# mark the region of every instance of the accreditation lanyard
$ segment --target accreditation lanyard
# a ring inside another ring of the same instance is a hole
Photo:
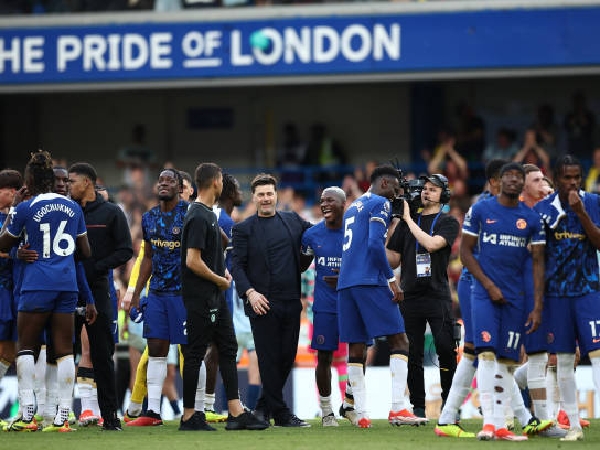
[[[418,251],[419,243],[417,239],[415,239],[416,241],[415,253],[416,257],[416,272],[418,278],[427,277],[431,277],[431,257],[429,253],[419,254]],[[438,219],[442,212],[440,211],[436,216],[432,222],[430,230],[429,235],[432,235],[433,231]],[[418,217],[417,223],[420,229],[421,215],[420,213]]]

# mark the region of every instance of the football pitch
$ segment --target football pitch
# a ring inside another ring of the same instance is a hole
[[[123,432],[104,432],[95,426],[87,428],[75,427],[78,431],[69,433],[17,432],[0,432],[0,448],[10,450],[72,450],[166,450],[199,449],[224,450],[228,449],[245,450],[273,450],[296,449],[319,450],[323,449],[342,450],[416,449],[465,450],[499,445],[505,448],[525,447],[535,450],[563,449],[571,447],[596,449],[600,443],[600,419],[591,420],[591,428],[584,430],[584,440],[579,442],[562,442],[557,439],[534,437],[524,442],[484,442],[473,439],[438,438],[434,433],[435,422],[419,427],[392,427],[384,420],[374,420],[371,429],[359,429],[351,426],[347,420],[341,420],[339,428],[323,428],[318,420],[310,420],[312,428],[280,428],[272,427],[263,431],[226,431],[223,424],[216,424],[217,432],[180,432],[176,421],[167,421],[163,427],[124,427]],[[463,427],[468,431],[477,432],[481,425],[481,420],[462,420]]]

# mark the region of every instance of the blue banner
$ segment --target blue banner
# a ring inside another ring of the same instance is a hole
[[[57,84],[86,82],[145,81],[246,77],[397,73],[402,72],[429,72],[455,70],[587,66],[600,64],[600,47],[592,43],[600,41],[600,7],[471,11],[351,16],[291,18],[210,22],[154,22],[82,26],[12,27],[0,28],[0,85]]]

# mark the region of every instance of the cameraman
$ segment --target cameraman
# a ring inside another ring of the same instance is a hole
[[[455,218],[442,212],[442,205],[448,203],[450,196],[447,178],[443,175],[436,174],[421,178],[422,188],[420,199],[423,212],[411,215],[411,206],[415,209],[416,204],[410,205],[403,199],[402,221],[398,223],[387,245],[387,254],[390,265],[395,268],[401,264],[401,287],[404,292],[404,300],[400,305],[409,341],[408,382],[411,403],[417,416],[425,417],[425,390],[423,361],[426,325],[429,324],[438,354],[443,403],[447,400],[456,366],[456,342],[453,331],[452,299],[447,275],[447,271],[452,245],[458,234],[459,224]],[[418,204],[419,196],[410,201]]]

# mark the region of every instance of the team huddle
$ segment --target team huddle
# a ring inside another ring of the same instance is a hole
[[[447,178],[438,174],[424,177],[420,211],[416,213],[404,199],[400,211],[394,210],[402,193],[400,175],[394,167],[382,166],[372,171],[370,190],[347,206],[345,192],[336,186],[322,190],[320,204],[323,220],[314,226],[293,212],[277,211],[277,178],[259,173],[250,184],[256,214],[235,225],[230,215],[234,205],[240,205],[239,183],[213,163],[201,163],[195,170],[196,197],[187,201],[181,171],[164,168],[157,179],[158,205],[142,216],[143,240],[135,280],[122,305],[136,322],[142,320],[147,345],[137,375],[148,391],[134,393],[123,420],[130,426],[162,426],[160,407],[170,345],[180,346],[183,386],[183,409],[179,429],[183,431],[214,431],[204,407],[207,389],[208,351],[218,363],[227,399],[226,430],[264,430],[270,426],[309,427],[309,423],[293,415],[282,393],[294,365],[300,332],[301,274],[314,260],[315,280],[311,348],[317,352],[316,377],[323,427],[339,426],[331,399],[331,368],[338,350],[347,349],[348,380],[338,414],[360,428],[370,428],[365,374],[367,350],[375,338],[387,338],[392,385],[388,421],[393,425],[426,425],[422,366],[423,336],[427,322],[434,331],[440,364],[443,406],[435,431],[438,436],[519,441],[536,434],[572,442],[583,439],[575,382],[576,351],[590,358],[595,388],[600,391],[600,276],[597,250],[600,246],[600,196],[581,191],[582,166],[569,154],[557,160],[554,175],[557,193],[526,196],[526,184],[541,181],[542,173],[534,166],[493,160],[486,169],[489,192],[483,193],[464,218],[459,252],[464,269],[458,288],[464,331],[464,352],[457,366],[447,269],[450,249],[459,232],[458,221],[441,210],[451,197]],[[98,408],[81,425],[99,422],[105,430],[121,430],[114,391],[113,307],[109,296],[110,272],[129,260],[133,253],[127,223],[118,207],[102,200],[95,188],[96,174],[91,164],[77,163],[67,169],[53,167],[49,152],[34,152],[23,176],[10,169],[0,170],[0,253],[0,379],[15,361],[19,382],[19,414],[4,426],[7,430],[68,432],[75,378],[97,392]],[[237,367],[241,330],[246,328],[263,390],[250,409],[239,399]],[[484,426],[478,434],[468,432],[459,425],[458,412],[476,374]],[[562,429],[550,404],[546,381],[553,376],[568,425]],[[72,339],[83,332],[82,358],[76,369]],[[507,423],[507,409],[522,423],[524,436],[516,435]],[[526,407],[519,391],[528,386],[533,408]],[[242,310],[241,319],[234,321],[235,308]],[[524,350],[527,359],[515,371]],[[45,361],[43,372],[36,368],[40,359]],[[36,386],[44,384],[43,396]]]

